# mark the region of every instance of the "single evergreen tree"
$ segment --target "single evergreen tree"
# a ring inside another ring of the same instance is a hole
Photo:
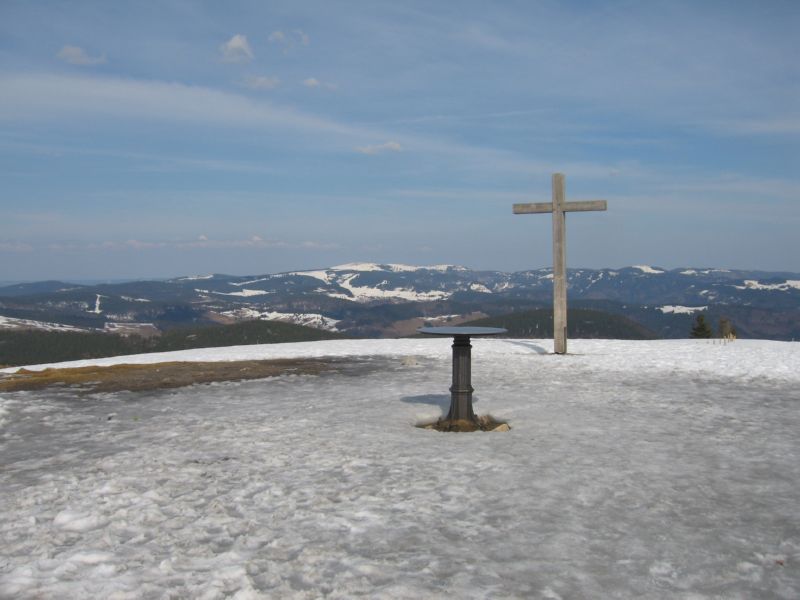
[[[690,334],[690,338],[710,338],[713,336],[713,332],[709,325],[706,322],[703,314],[698,314],[692,327]]]

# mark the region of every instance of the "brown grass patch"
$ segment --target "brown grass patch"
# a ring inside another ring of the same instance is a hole
[[[502,432],[511,430],[506,422],[496,420],[490,415],[478,416],[476,421],[462,420],[448,420],[442,418],[433,423],[421,424],[417,425],[417,427],[434,430],[442,432],[463,432],[486,431],[497,431]]]
[[[16,373],[0,377],[0,391],[38,390],[51,387],[75,387],[84,392],[142,391],[175,388],[201,383],[250,380],[289,374],[318,374],[331,369],[334,362],[311,359],[279,359],[281,360],[214,362],[172,362],[140,365],[126,364],[104,367],[96,366],[35,371],[21,369]]]

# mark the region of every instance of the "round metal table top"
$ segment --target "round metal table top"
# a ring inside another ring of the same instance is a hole
[[[453,336],[467,336],[471,337],[499,335],[507,332],[507,329],[502,328],[484,327],[462,327],[455,326],[451,327],[424,327],[417,330],[419,333],[432,335]]]

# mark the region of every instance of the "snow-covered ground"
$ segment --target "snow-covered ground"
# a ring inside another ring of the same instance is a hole
[[[481,339],[472,341],[476,412],[508,420],[513,430],[505,433],[444,434],[412,426],[439,416],[449,403],[450,356],[448,339],[320,342],[201,350],[91,361],[95,363],[327,356],[352,357],[327,374],[206,385],[162,392],[79,395],[73,390],[4,393],[0,399],[0,598],[349,598],[357,596],[396,598],[798,598],[800,588],[800,343],[741,341],[723,345],[697,340],[643,341],[570,340],[570,356],[553,356],[551,341]]]

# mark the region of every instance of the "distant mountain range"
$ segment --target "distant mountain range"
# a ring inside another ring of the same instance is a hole
[[[394,264],[359,263],[314,270],[248,276],[200,275],[161,281],[139,281],[105,284],[70,284],[53,280],[0,287],[0,328],[102,331],[154,335],[177,326],[235,322],[256,319],[281,321],[359,336],[396,336],[412,334],[421,324],[452,324],[552,306],[552,270],[544,269],[514,272],[477,271],[453,265],[417,266]],[[723,316],[732,320],[740,336],[783,340],[800,339],[800,274],[701,268],[664,269],[644,265],[615,269],[572,269],[568,270],[569,305],[628,317],[659,337],[686,337],[695,314],[703,310],[713,325]]]

